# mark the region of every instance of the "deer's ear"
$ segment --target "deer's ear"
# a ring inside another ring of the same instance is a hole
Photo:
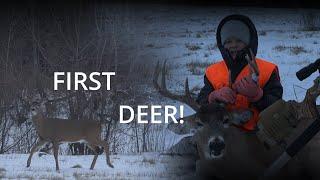
[[[190,128],[189,133],[194,134],[199,130],[203,128],[204,124],[199,118],[196,118],[192,126],[192,128]]]
[[[250,110],[238,110],[240,111],[235,111],[231,113],[231,117],[229,118],[230,122],[229,124],[240,125],[242,125],[249,121],[249,119],[253,116],[253,112]]]
[[[167,128],[171,131],[177,134],[181,135],[185,134],[189,134],[193,131],[197,130],[203,126],[203,123],[198,121],[198,119],[197,114],[192,114],[194,115],[188,116],[183,118],[184,123],[176,123],[172,122],[168,124]]]

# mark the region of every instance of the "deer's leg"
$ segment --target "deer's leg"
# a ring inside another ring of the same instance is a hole
[[[58,142],[53,142],[53,147],[54,155],[56,166],[56,171],[59,171],[58,156],[58,152],[59,146]]]
[[[47,142],[44,140],[40,140],[42,139],[38,140],[38,142],[32,147],[29,157],[27,161],[27,167],[30,167],[31,161],[31,159],[35,151],[38,151],[36,150]]]
[[[114,167],[111,163],[109,153],[109,146],[105,141],[99,140],[97,145],[104,147],[104,148],[106,155],[106,160],[109,167],[113,168]]]
[[[99,147],[98,146],[94,146],[94,145],[89,144],[87,145],[94,153],[94,157],[90,167],[91,171],[93,169],[96,163],[97,158],[98,156],[98,152],[95,150]]]

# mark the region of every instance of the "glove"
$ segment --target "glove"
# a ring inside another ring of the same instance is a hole
[[[252,75],[249,75],[234,83],[232,87],[236,92],[242,95],[247,97],[250,102],[255,102],[261,99],[263,95],[263,91],[256,82],[254,82],[251,76]]]
[[[226,103],[231,103],[231,104],[235,103],[236,98],[236,94],[231,88],[227,87],[223,87],[221,88],[213,91],[209,94],[208,99],[209,103],[211,103],[217,100]]]

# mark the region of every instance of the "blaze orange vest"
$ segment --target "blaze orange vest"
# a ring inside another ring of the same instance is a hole
[[[229,84],[229,71],[223,59],[222,61],[216,63],[209,66],[206,70],[206,76],[211,84],[215,90],[227,86],[232,87]],[[240,127],[241,128],[247,131],[255,130],[254,129],[259,119],[259,111],[254,107],[251,104],[245,96],[237,94],[235,104],[228,104],[227,107],[229,109],[249,109],[254,112],[252,117],[247,123]],[[258,84],[262,89],[269,80],[272,72],[278,67],[274,64],[261,59],[256,58],[256,62],[259,70],[259,75]],[[247,64],[239,74],[236,79],[236,81],[241,79],[246,76],[250,74],[249,66]]]

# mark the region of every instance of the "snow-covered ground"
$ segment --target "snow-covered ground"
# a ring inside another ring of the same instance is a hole
[[[224,17],[231,14],[241,14],[246,15],[251,18],[257,28],[259,39],[259,43],[257,57],[270,61],[278,65],[282,84],[284,87],[284,93],[283,98],[286,100],[292,99],[300,101],[306,91],[297,86],[305,88],[312,86],[312,80],[316,77],[317,73],[302,82],[296,78],[295,73],[301,68],[316,60],[320,55],[320,31],[305,31],[305,14],[312,12],[314,16],[314,22],[320,27],[320,11],[318,10],[257,8],[201,7],[162,6],[157,8],[153,7],[146,8],[147,10],[136,12],[135,17],[140,17],[142,22],[141,29],[137,28],[136,31],[144,31],[143,38],[145,45],[141,53],[145,55],[152,55],[155,61],[160,61],[167,60],[167,64],[171,65],[169,88],[183,91],[184,78],[188,77],[190,82],[191,87],[203,87],[203,77],[205,69],[209,64],[222,59],[221,55],[216,45],[215,32],[219,22]]]
[[[55,172],[55,163],[53,155],[44,155],[39,157],[37,152],[32,159],[31,167],[27,168],[26,165],[28,154],[12,154],[0,155],[0,179],[183,179],[193,176],[192,172],[194,171],[193,161],[185,157],[162,155],[158,153],[146,153],[139,155],[112,155],[111,158],[114,168],[108,167],[105,160],[105,155],[103,154],[99,156],[94,170],[89,169],[93,156],[68,156],[60,155],[59,158],[60,172]]]
[[[284,100],[292,99],[301,101],[305,92],[304,88],[310,87],[316,73],[301,83],[295,76],[296,71],[320,57],[320,31],[304,31],[302,13],[313,11],[319,22],[320,12],[315,10],[269,9],[256,8],[204,7],[160,6],[145,6],[130,7],[128,13],[133,24],[129,27],[138,40],[143,41],[139,54],[141,58],[152,56],[155,62],[166,60],[170,68],[168,88],[174,91],[182,91],[184,80],[188,76],[191,87],[202,88],[204,70],[209,64],[221,59],[221,55],[215,44],[215,31],[219,21],[226,15],[237,13],[247,15],[252,19],[256,26],[259,34],[259,45],[257,57],[266,59],[277,64],[279,68],[281,80],[284,87]],[[192,174],[192,164],[188,159],[181,157],[163,156],[156,153],[137,155],[112,155],[111,158],[115,168],[111,169],[106,165],[104,156],[99,156],[95,169],[91,171],[89,167],[93,156],[60,156],[60,172],[55,172],[54,159],[52,155],[48,155],[40,157],[35,154],[30,168],[26,168],[27,154],[10,154],[0,155],[0,178],[51,179],[157,179],[161,178],[168,179],[184,179]],[[178,102],[168,100],[164,103],[179,106]],[[79,164],[82,168],[71,168]],[[190,109],[184,115],[190,114]]]

